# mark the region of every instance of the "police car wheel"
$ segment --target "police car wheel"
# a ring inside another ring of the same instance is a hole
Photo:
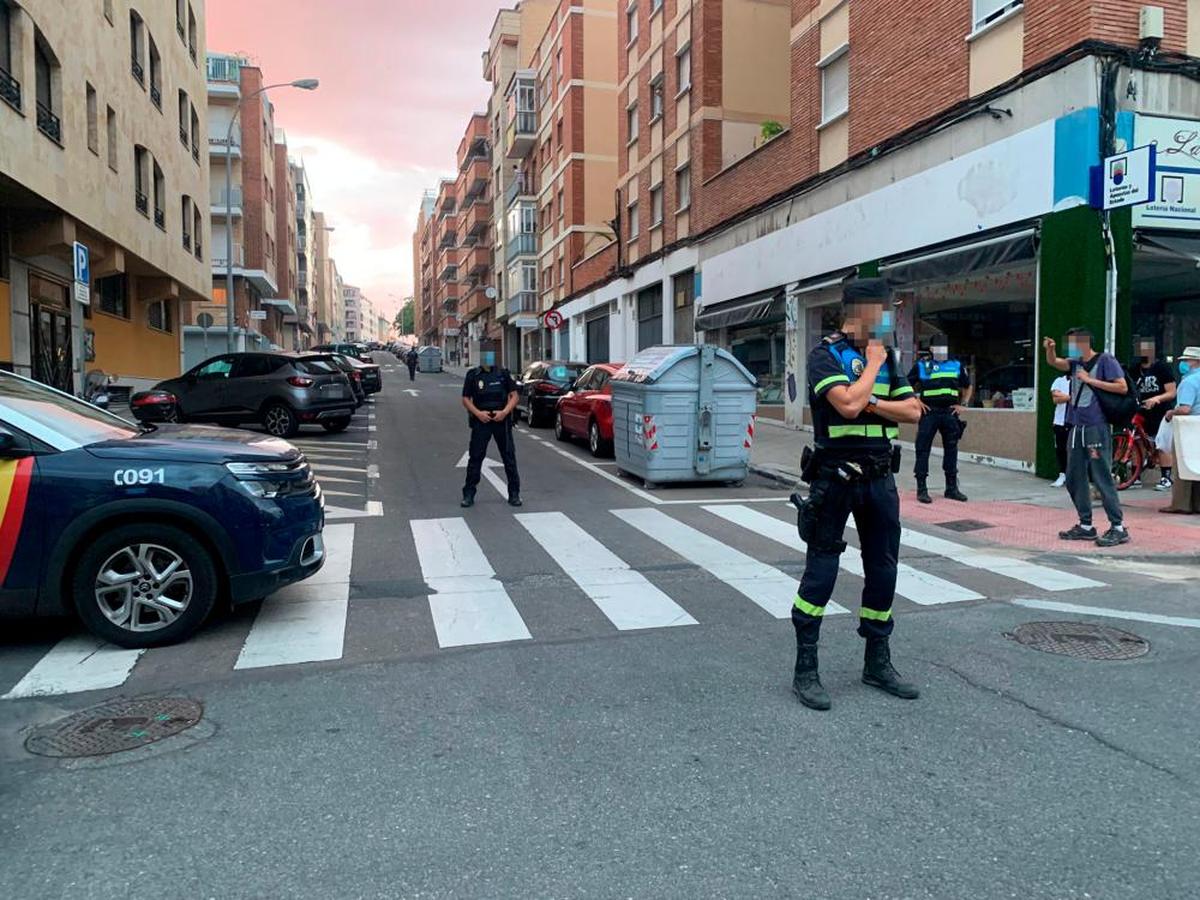
[[[263,425],[266,431],[273,436],[287,438],[295,436],[299,430],[299,423],[295,414],[287,405],[276,403],[267,407],[263,414]]]
[[[321,424],[325,431],[331,433],[341,432],[347,428],[352,421],[350,417],[344,417],[336,419],[324,421]]]
[[[85,627],[108,642],[127,648],[142,648],[173,643],[185,639],[199,628],[214,606],[218,588],[216,568],[210,552],[195,538],[174,526],[158,523],[122,525],[90,542],[78,562],[72,584],[74,604]]]

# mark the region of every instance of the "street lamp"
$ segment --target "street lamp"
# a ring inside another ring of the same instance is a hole
[[[234,353],[235,345],[234,329],[235,311],[235,300],[232,249],[233,245],[232,236],[233,229],[232,216],[232,132],[241,108],[241,103],[252,99],[272,88],[281,87],[292,87],[309,91],[316,90],[320,82],[314,78],[305,78],[285,83],[281,83],[265,86],[248,95],[236,105],[228,127],[225,144],[226,272],[227,352]]]

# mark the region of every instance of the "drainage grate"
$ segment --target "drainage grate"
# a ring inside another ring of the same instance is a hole
[[[934,523],[939,527],[958,532],[965,532],[986,529],[994,527],[991,523],[984,522],[972,519],[962,519],[938,523]]]
[[[139,698],[117,698],[77,712],[64,718],[34,728],[25,742],[26,750],[37,755],[65,758],[102,756],[147,745],[179,733],[197,724],[204,713],[201,702],[187,698],[143,697]]]
[[[1104,626],[1074,622],[1031,622],[1019,626],[1004,636],[1025,646],[1044,652],[1059,654],[1081,659],[1104,660],[1126,660],[1140,657],[1149,652],[1150,646],[1146,640],[1132,633]]]

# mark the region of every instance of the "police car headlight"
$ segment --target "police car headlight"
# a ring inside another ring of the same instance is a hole
[[[287,462],[232,462],[226,464],[227,471],[239,478],[268,476],[273,474],[286,473],[294,470],[296,464]]]
[[[291,485],[265,480],[241,480],[237,483],[248,493],[255,498],[275,499],[289,492]]]

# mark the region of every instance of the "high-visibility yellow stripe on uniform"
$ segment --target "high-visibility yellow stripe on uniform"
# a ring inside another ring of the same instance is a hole
[[[862,607],[860,610],[860,618],[883,622],[890,620],[892,616],[891,610],[878,610]]]
[[[799,596],[797,596],[794,602],[795,608],[810,617],[819,618],[823,616],[825,609],[823,606],[817,606],[809,603]]]
[[[881,397],[887,397],[891,395],[890,385],[875,383],[872,388],[872,394]]]
[[[813,389],[814,394],[820,394],[823,388],[838,383],[850,383],[849,377],[844,374],[837,374],[825,378],[818,382]]]
[[[938,371],[929,374],[927,380],[944,379],[953,379],[957,380],[960,377],[960,373],[955,371]]]
[[[891,392],[891,397],[896,398],[900,398],[913,394],[913,388],[909,385],[902,385]]]
[[[937,388],[923,391],[922,395],[923,397],[948,396],[957,396],[959,392],[957,388]]]
[[[884,437],[893,438],[898,436],[900,430],[895,426],[884,426],[873,424],[869,425],[832,425],[828,427],[829,438],[858,437]]]

